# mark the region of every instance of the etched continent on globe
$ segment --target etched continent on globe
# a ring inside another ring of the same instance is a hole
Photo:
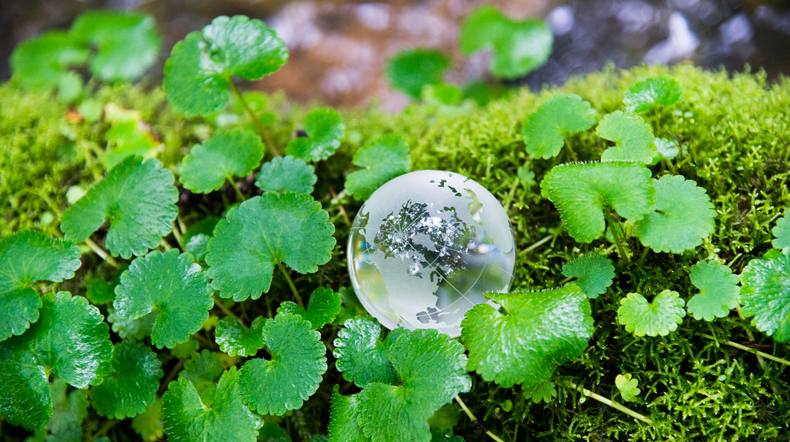
[[[483,293],[508,291],[515,261],[514,239],[506,212],[493,195],[475,181],[458,174],[442,171],[427,170],[414,172],[395,178],[376,190],[361,208],[354,222],[348,244],[349,275],[356,293],[364,307],[385,326],[391,329],[401,326],[411,329],[435,328],[453,337],[460,335],[460,323],[466,311],[479,303],[488,302]]]

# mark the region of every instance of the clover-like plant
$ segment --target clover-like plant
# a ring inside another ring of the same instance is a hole
[[[653,301],[649,302],[640,293],[630,293],[620,301],[621,306],[617,310],[617,322],[625,326],[626,331],[630,332],[637,336],[665,336],[676,329],[686,315],[684,307],[685,303],[675,291],[665,290],[654,297]]]
[[[619,160],[631,160],[649,164],[656,154],[655,139],[651,127],[641,117],[624,113],[620,110],[613,113],[606,115],[597,128],[596,133],[602,138],[617,143],[604,151],[601,157],[602,161]]]
[[[561,149],[566,143],[563,135],[575,133],[589,129],[595,122],[595,112],[591,107],[590,103],[583,100],[579,96],[571,94],[558,94],[543,102],[537,110],[529,116],[522,128],[522,132],[528,153],[537,157],[547,159],[558,155]],[[568,146],[569,151],[574,158],[575,154]]]
[[[252,356],[259,350],[265,346],[263,338],[263,328],[266,319],[262,316],[254,319],[249,328],[240,323],[238,319],[233,317],[227,317],[220,320],[215,330],[215,339],[221,351],[231,356]]]
[[[200,145],[195,145],[187,156],[183,158],[180,179],[186,189],[199,193],[206,193],[220,189],[227,180],[237,192],[242,200],[244,199],[234,181],[234,176],[244,177],[257,168],[263,157],[264,147],[259,136],[252,132],[242,129],[234,129],[229,131],[223,131],[208,139]]]
[[[172,249],[164,253],[158,251],[154,251],[143,257],[136,258],[121,276],[121,284],[115,289],[114,315],[121,320],[132,321],[144,318],[152,321],[150,333],[152,343],[158,348],[166,347],[171,348],[188,340],[190,334],[197,332],[209,315],[208,311],[214,305],[212,297],[213,291],[206,275],[197,264],[193,264],[193,257],[188,254],[179,254],[178,250]]]
[[[666,175],[654,182],[655,196],[652,211],[636,222],[636,233],[643,245],[657,252],[666,252],[679,253],[696,248],[707,237],[713,232],[716,212],[705,190],[697,186],[695,182],[678,175]]]
[[[213,401],[217,386],[216,381],[223,374],[224,366],[219,354],[203,349],[200,353],[196,352],[192,354],[189,360],[185,361],[183,370],[179,373],[179,377],[188,380],[195,389],[202,402],[209,403]]]
[[[177,214],[175,203],[178,197],[178,190],[173,186],[174,178],[170,171],[162,168],[161,162],[155,159],[150,159],[143,162],[141,157],[128,157],[109,172],[104,179],[90,189],[86,194],[63,213],[60,228],[64,233],[66,239],[76,242],[83,242],[107,220],[111,221],[106,240],[106,245],[112,255],[128,258],[132,255],[141,255],[160,244],[161,238],[172,230],[172,224]]]
[[[334,343],[335,347],[334,355],[337,360],[336,366],[346,380],[353,382],[361,388],[372,382],[378,382],[390,384],[397,382],[398,378],[388,357],[387,352],[390,344],[396,337],[396,332],[391,332],[388,336],[386,342],[382,341],[382,328],[376,320],[368,316],[361,316],[345,321],[344,328],[339,331],[338,336]]]
[[[387,79],[393,88],[403,92],[415,99],[421,99],[424,86],[440,84],[444,73],[450,66],[450,58],[443,52],[435,49],[423,48],[418,48],[399,52],[388,61],[386,72]]]
[[[99,414],[114,419],[122,419],[135,416],[145,411],[146,407],[152,403],[159,385],[159,380],[164,376],[161,367],[161,363],[154,352],[147,345],[137,342],[123,341],[113,346],[110,374],[100,384],[92,388],[92,404]]]
[[[208,244],[209,251],[206,260],[210,267],[208,271],[215,289],[219,290],[221,297],[242,301],[248,298],[257,299],[270,288],[275,265],[279,267],[291,286],[290,278],[282,263],[303,274],[317,272],[318,266],[329,262],[336,240],[332,237],[334,226],[328,222],[329,214],[321,208],[321,204],[308,195],[291,192],[281,193],[267,192],[260,196],[253,197],[228,213],[227,219],[219,222]],[[296,289],[291,287],[297,297]]]
[[[715,261],[701,261],[692,267],[690,277],[692,284],[701,291],[688,300],[687,307],[688,311],[695,319],[700,320],[712,321],[716,318],[726,317],[732,309],[738,306],[740,290],[738,283],[738,276],[733,274],[730,268]]]
[[[623,218],[633,221],[639,220],[649,212],[654,200],[654,189],[649,170],[638,162],[628,161],[605,161],[601,162],[578,164],[565,164],[554,167],[546,175],[541,184],[542,194],[548,198],[557,208],[568,233],[576,240],[582,242],[590,242],[604,234],[606,218],[610,224],[614,222],[608,211],[612,209]]]
[[[24,89],[33,90],[49,91],[59,88],[59,98],[64,101],[72,101],[81,93],[82,85],[82,79],[76,72],[68,71],[69,67],[81,65],[87,60],[90,54],[88,50],[77,43],[68,34],[61,31],[51,31],[26,41],[16,47],[10,58],[10,65],[13,73],[12,80],[18,82]]]
[[[772,243],[773,247],[777,249],[781,249],[785,248],[790,247],[790,217],[786,215],[777,221],[776,225],[772,231],[775,238]]]
[[[29,430],[34,430],[46,425],[53,413],[49,376],[53,374],[66,383],[78,389],[84,389],[91,385],[99,384],[110,371],[113,347],[110,341],[109,328],[100,312],[83,297],[73,297],[68,291],[44,296],[37,321],[22,335],[12,337],[0,343],[0,400],[0,412],[12,425],[20,425]]]
[[[314,166],[307,164],[304,160],[287,155],[283,157],[275,157],[270,161],[263,164],[256,180],[256,186],[264,191],[275,192],[290,191],[307,194],[311,194],[317,179],[315,172]]]
[[[364,168],[353,172],[346,177],[345,187],[349,194],[360,200],[365,200],[380,186],[390,180],[409,171],[411,167],[411,161],[408,144],[398,135],[388,134],[368,142],[355,153],[352,162],[356,166]]]
[[[13,335],[20,335],[39,319],[39,310],[43,304],[40,296],[32,286],[37,281],[59,282],[74,277],[74,271],[80,267],[80,249],[71,242],[53,239],[38,231],[21,231],[0,239],[0,303],[0,341],[4,341]]]
[[[754,317],[750,323],[761,331],[773,337],[775,341],[782,343],[790,342],[790,248],[785,248],[781,251],[771,251],[762,259],[754,259],[750,261],[743,271],[740,277],[742,283],[740,298],[743,304],[742,312],[747,317]]]
[[[340,312],[342,307],[342,303],[339,295],[330,288],[320,287],[314,290],[311,294],[306,308],[290,301],[283,301],[277,309],[277,313],[288,313],[295,314],[310,322],[314,329],[320,329],[326,324],[331,323]]]
[[[615,379],[615,385],[620,392],[622,399],[627,402],[635,401],[637,397],[642,391],[638,388],[638,380],[632,377],[631,373],[626,373],[624,374],[618,374]]]
[[[432,437],[427,421],[438,410],[453,399],[458,393],[469,391],[472,382],[466,372],[467,359],[460,343],[434,330],[423,330],[409,331],[402,329],[387,336],[380,358],[388,360],[395,376],[391,378],[381,377],[366,382],[362,391],[351,397],[341,397],[335,389],[330,419],[330,442],[370,439],[374,441],[391,442],[401,441],[430,442]],[[345,358],[350,357],[349,348],[360,344],[370,346],[370,341],[338,337],[338,341],[344,338]],[[355,367],[359,367],[365,351],[354,351]],[[381,330],[375,331],[370,327],[366,333],[376,341]]]
[[[294,157],[315,162],[326,159],[335,153],[345,135],[345,124],[340,113],[336,109],[326,108],[319,108],[308,112],[303,121],[303,127],[307,137],[298,137],[290,141],[286,148],[286,152]]]
[[[230,97],[230,87],[243,103],[245,101],[231,79],[235,76],[250,80],[257,80],[276,71],[287,61],[288,52],[283,41],[277,37],[276,32],[259,20],[240,15],[231,17],[223,16],[215,18],[211,24],[198,31],[192,32],[174,46],[164,69],[164,88],[169,102],[175,109],[188,115],[207,115],[225,107]]]
[[[614,266],[609,259],[601,255],[594,253],[590,253],[579,257],[563,265],[562,270],[562,274],[569,278],[577,278],[576,283],[587,297],[593,299],[606,292],[607,288],[611,286],[615,275]]]
[[[512,20],[491,5],[484,5],[479,7],[466,17],[462,25],[459,36],[459,41],[462,52],[468,54],[484,49],[492,49],[494,53],[491,70],[496,77],[511,79],[526,75],[546,63],[552,50],[553,40],[553,33],[542,19],[528,19],[521,21]]]
[[[675,78],[668,76],[659,76],[641,81],[630,87],[625,93],[623,101],[628,111],[632,113],[642,113],[650,110],[656,106],[661,105],[672,105],[682,99],[684,91],[683,85]]]
[[[525,398],[530,400],[534,403],[537,404],[542,401],[546,403],[551,402],[556,395],[556,385],[552,382],[544,381],[532,385],[532,386],[522,388],[523,392]]]
[[[474,370],[487,381],[492,381],[506,388],[520,383],[527,387],[548,380],[558,366],[582,354],[593,331],[590,302],[577,284],[572,283],[561,288],[537,292],[517,291],[510,293],[486,293],[487,297],[501,306],[499,310],[488,304],[478,304],[467,312],[462,322],[462,337],[469,350],[469,370]]]

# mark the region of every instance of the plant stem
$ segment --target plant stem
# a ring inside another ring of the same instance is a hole
[[[104,435],[105,434],[113,427],[123,421],[121,420],[113,419],[115,420],[108,421],[99,431],[84,440],[94,440],[99,437]]]
[[[185,361],[184,359],[180,359],[173,368],[160,386],[160,390],[156,393],[161,396],[167,388],[169,383],[174,379],[183,366]]]
[[[652,420],[616,402],[595,393],[569,381],[569,385],[583,394],[604,404],[610,406],[635,418],[648,424],[652,424]]]
[[[248,105],[241,92],[232,80],[228,77],[227,82],[230,87],[241,103],[245,110],[252,119],[271,154],[276,157],[280,155],[271,138],[266,128]]]
[[[785,365],[790,366],[790,361],[760,351],[729,340],[718,340],[713,336],[709,334],[703,333],[699,333],[699,335],[707,339],[713,340],[713,341],[728,345],[737,349],[751,353],[755,355],[759,358],[763,358],[771,360]]]
[[[533,244],[524,250],[524,253],[528,253],[533,250],[537,248],[554,238],[554,234],[547,236]]]
[[[295,297],[298,304],[303,308],[306,308],[296,288],[287,271],[282,264],[283,263],[278,263],[278,266],[283,274]]]
[[[120,269],[120,265],[105,251],[97,244],[88,238],[84,241],[91,249],[95,253],[103,259],[107,263],[116,269]]]
[[[239,319],[228,307],[224,305],[224,303],[220,300],[215,298],[214,300],[214,304],[224,313],[228,316],[234,318]],[[243,322],[242,325],[244,325]]]
[[[514,196],[516,190],[520,181],[518,177],[515,177],[514,180],[513,185],[512,185],[508,194],[505,199],[503,206],[505,210],[506,214],[509,210],[509,207],[511,203]]]
[[[181,234],[178,226],[176,222],[174,220],[173,225],[173,229],[172,231],[173,235],[177,242],[181,250],[185,250],[185,248]]]
[[[616,245],[622,260],[628,265],[630,261],[622,246],[620,235],[622,231],[618,231],[618,228],[622,228],[620,224],[614,220],[608,212],[604,211],[604,215],[606,219],[608,224],[612,227],[612,234]],[[624,242],[624,237],[622,241]]]
[[[472,422],[473,426],[477,426],[481,428],[490,438],[498,442],[504,442],[503,440],[485,428],[482,424],[474,415],[471,411],[457,394],[454,399],[455,399],[470,419]]]
[[[246,198],[242,193],[230,175],[227,179],[235,191],[237,195],[241,201],[246,201]]]
[[[347,225],[351,225],[350,219],[347,214],[342,203],[339,199],[338,196],[331,185],[327,183],[327,188],[329,192],[332,197],[332,199],[338,201],[339,210],[344,220]]]
[[[764,371],[766,370],[766,366],[764,358],[758,354],[756,356],[759,364]],[[748,328],[744,327],[748,338],[749,338],[750,342],[756,342],[753,333]],[[739,316],[741,320],[746,321],[746,319],[741,310],[740,305],[736,305],[736,309]],[[770,385],[775,395],[779,396],[779,392],[778,389],[773,382],[769,382],[769,386]]]
[[[160,244],[165,250],[166,251],[167,251],[173,248],[172,247],[164,238],[162,238]]]

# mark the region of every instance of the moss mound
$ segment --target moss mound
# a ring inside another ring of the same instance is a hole
[[[591,103],[599,116],[622,108],[622,93],[637,80],[660,74],[674,75],[686,88],[684,100],[672,107],[655,109],[644,115],[658,137],[675,140],[686,153],[673,164],[674,171],[706,188],[717,210],[716,231],[699,248],[681,255],[648,253],[635,240],[630,243],[636,264],[618,268],[614,286],[592,303],[596,330],[583,357],[561,367],[555,375],[558,396],[549,404],[534,404],[516,387],[505,390],[474,376],[475,384],[465,401],[489,430],[509,440],[787,440],[790,411],[787,367],[771,361],[762,366],[754,356],[699,337],[700,332],[746,344],[751,326],[735,314],[709,324],[687,318],[681,329],[664,338],[635,338],[615,323],[618,301],[630,291],[653,295],[665,289],[678,291],[686,300],[695,292],[688,278],[690,267],[701,259],[721,258],[737,273],[751,260],[769,250],[773,223],[789,207],[790,79],[769,85],[762,73],[727,74],[682,65],[675,67],[641,67],[626,71],[611,69],[576,78],[565,85],[536,94],[523,90],[481,108],[450,114],[435,108],[414,105],[396,116],[370,108],[344,111],[348,132],[338,154],[318,166],[315,198],[324,204],[337,228],[334,258],[317,274],[298,277],[294,283],[308,291],[320,284],[336,288],[348,285],[344,248],[349,228],[332,193],[342,189],[353,152],[367,140],[385,133],[401,134],[411,147],[413,169],[447,169],[471,177],[491,191],[509,210],[519,249],[514,280],[516,287],[547,288],[562,283],[561,265],[582,253],[596,250],[613,253],[608,241],[579,244],[568,236],[553,205],[540,195],[539,182],[551,166],[571,160],[563,153],[552,160],[533,160],[526,154],[520,131],[522,122],[547,97],[559,92],[574,93]],[[0,234],[33,227],[55,235],[60,212],[67,207],[66,192],[74,184],[88,188],[104,171],[99,161],[109,124],[83,121],[49,95],[25,94],[7,85],[0,87],[0,202]],[[217,115],[206,119],[183,119],[169,110],[161,90],[119,85],[93,88],[96,101],[137,109],[161,143],[158,156],[174,173],[188,147],[212,134],[221,125],[251,124],[244,116]],[[297,433],[305,436],[325,431],[332,384],[347,384],[331,366],[318,394],[289,418]],[[631,373],[643,391],[630,407],[654,420],[652,425],[643,424],[622,413],[586,398],[570,387],[571,383],[620,401],[614,379],[620,373]],[[182,189],[179,207],[181,220],[188,226],[207,216],[219,216],[235,200],[233,188],[206,195],[194,195]],[[306,110],[274,95],[265,101],[274,140],[284,146]],[[290,292],[276,277],[269,297],[233,307],[252,317],[269,314]],[[581,160],[598,159],[605,147],[592,130],[567,138]],[[75,281],[82,282],[109,271],[95,256],[87,255]],[[784,358],[790,357],[788,349],[756,331],[756,347]],[[468,440],[483,440],[483,433],[463,417],[454,431]],[[127,421],[113,428],[111,440],[132,440],[136,438]],[[106,424],[92,410],[83,426],[87,435]],[[341,194],[342,208],[352,217],[361,204]],[[516,174],[521,165],[535,172],[534,183],[523,183]],[[326,327],[323,341],[331,344],[338,328]],[[243,192],[254,193],[251,176],[239,184]],[[206,346],[214,342],[211,330],[199,332]],[[165,374],[176,365],[175,359],[165,363]],[[63,287],[83,296],[82,287]]]

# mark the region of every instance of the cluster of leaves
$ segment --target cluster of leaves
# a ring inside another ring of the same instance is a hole
[[[141,77],[157,58],[161,43],[152,17],[138,12],[86,12],[77,18],[68,32],[50,31],[24,42],[15,48],[10,61],[13,74],[12,79],[26,89],[49,91],[57,88],[59,98],[68,102],[77,100],[83,94],[83,79],[77,72],[68,68],[78,67],[87,63],[90,73],[103,81],[129,81]]]
[[[527,75],[547,62],[553,46],[553,34],[543,20],[535,18],[519,21],[511,19],[491,5],[482,5],[470,13],[464,20],[459,35],[459,45],[463,54],[467,55],[484,50],[490,50],[493,54],[490,70],[497,79],[513,79]],[[386,73],[391,86],[415,99],[421,99],[427,103],[442,106],[457,106],[463,99],[469,99],[483,105],[501,92],[481,81],[474,81],[461,88],[443,81],[444,74],[451,66],[450,56],[436,49],[418,48],[401,51],[389,60]]]

